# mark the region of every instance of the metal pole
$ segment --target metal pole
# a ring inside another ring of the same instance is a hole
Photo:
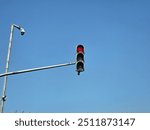
[[[8,51],[7,58],[6,62],[5,73],[7,73],[9,68],[10,57],[12,44],[13,34],[14,29],[14,25],[11,25],[10,37],[9,42]],[[2,93],[2,97],[0,107],[0,113],[2,113],[4,108],[4,103],[6,100],[6,93],[7,79],[8,78],[7,75],[4,77],[4,81]]]
[[[4,77],[5,76],[18,74],[30,72],[42,70],[56,68],[66,66],[73,65],[76,63],[74,62],[70,62],[72,63],[67,63],[55,65],[47,66],[35,68],[22,70],[12,72],[8,72],[3,74],[0,74],[0,77]]]

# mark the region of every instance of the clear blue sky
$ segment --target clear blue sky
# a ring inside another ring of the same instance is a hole
[[[4,112],[15,112],[16,110],[19,112],[25,111],[26,112],[150,112],[150,0],[45,0],[41,1],[33,0],[26,0],[22,1],[18,0],[0,0],[0,73],[4,73],[10,32],[10,25],[13,23],[20,25],[26,30],[26,34],[22,37],[17,29],[15,29],[14,34],[10,66],[9,71],[13,71],[68,62],[75,61],[75,48],[78,43],[83,43],[85,47],[85,71],[79,77],[75,70],[75,66],[66,67],[29,73],[18,75],[8,77],[7,94],[7,100],[5,104]],[[3,82],[3,78],[0,78],[0,93],[2,90]]]

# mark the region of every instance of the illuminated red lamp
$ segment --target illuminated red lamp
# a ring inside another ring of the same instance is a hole
[[[77,48],[77,53],[84,53],[84,46],[82,45],[78,45]]]

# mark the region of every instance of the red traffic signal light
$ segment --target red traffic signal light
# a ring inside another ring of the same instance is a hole
[[[84,71],[84,46],[82,45],[78,45],[76,49],[77,54],[76,55],[76,70],[78,73],[78,75],[81,74],[79,73]]]
[[[77,49],[77,53],[84,53],[84,46],[82,45],[78,45],[76,51]]]

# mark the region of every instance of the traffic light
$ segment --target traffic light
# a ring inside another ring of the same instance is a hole
[[[77,55],[76,53],[76,70],[78,73],[79,76],[80,72],[83,72],[84,70],[84,46],[80,44],[80,45],[77,46],[76,51]]]

